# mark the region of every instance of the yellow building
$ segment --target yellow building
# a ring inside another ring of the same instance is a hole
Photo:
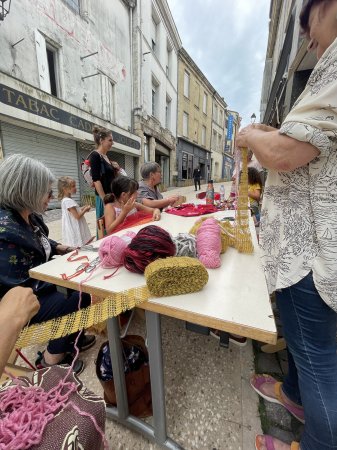
[[[177,132],[178,136],[177,149],[177,160],[178,184],[186,180],[191,180],[193,177],[193,171],[199,164],[201,171],[201,176],[204,181],[209,178],[211,169],[211,148],[212,126],[212,108],[213,96],[216,92],[212,86],[184,48],[180,48],[178,56],[178,109]]]

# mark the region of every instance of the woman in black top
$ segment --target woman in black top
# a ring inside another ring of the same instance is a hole
[[[96,217],[99,218],[104,215],[104,210],[103,199],[106,194],[111,193],[111,183],[116,175],[116,170],[111,163],[107,155],[113,144],[113,139],[111,131],[98,127],[94,127],[93,132],[95,142],[97,146],[96,150],[90,154],[89,158],[91,170],[91,174],[95,188],[96,200]]]

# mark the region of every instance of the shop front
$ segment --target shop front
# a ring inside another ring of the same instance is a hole
[[[79,202],[82,196],[89,193],[91,189],[84,181],[80,172],[80,164],[94,148],[92,130],[94,125],[102,126],[112,131],[114,139],[114,146],[108,156],[125,168],[129,176],[134,177],[137,161],[141,154],[141,141],[139,137],[121,128],[104,121],[90,114],[22,82],[4,74],[0,73],[0,130],[2,157],[15,153],[21,153],[41,161],[49,167],[57,179],[61,176],[69,176],[75,179],[78,189],[75,200]],[[52,208],[60,205],[55,198],[50,204]]]

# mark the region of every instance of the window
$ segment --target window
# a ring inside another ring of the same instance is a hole
[[[167,94],[166,99],[165,117],[165,127],[168,129],[172,128],[171,127],[171,99]]]
[[[154,78],[156,77],[152,76],[152,99],[151,112],[152,116],[157,117],[158,115],[158,104],[159,86],[159,82]]]
[[[204,146],[206,145],[206,127],[204,126],[202,126],[201,144]]]
[[[60,97],[59,70],[59,50],[47,41],[44,35],[37,30],[35,30],[35,38],[37,62],[38,70],[39,74],[40,88],[45,91],[55,96]]]
[[[214,110],[213,119],[217,124],[218,120],[218,107],[215,103],[214,106]]]
[[[115,122],[116,118],[115,113],[115,103],[116,105],[115,96],[115,83],[107,76],[101,73],[101,87],[102,99],[101,103],[102,107],[102,115],[104,119],[111,122]]]
[[[214,129],[213,131],[212,136],[212,149],[215,150],[216,150],[217,140],[217,133]]]
[[[205,92],[204,94],[203,99],[203,113],[206,114],[207,114],[207,104],[208,96]]]
[[[190,77],[189,73],[185,71],[184,74],[184,96],[187,98],[189,98],[190,94]]]
[[[47,46],[46,48],[48,67],[49,71],[50,89],[50,93],[55,96],[59,95],[58,94],[57,84],[56,71],[56,62],[57,58],[56,51],[50,47]]]
[[[80,0],[63,0],[64,3],[71,9],[76,13],[79,14],[80,12]]]
[[[199,108],[200,94],[200,84],[196,82],[195,87],[195,105],[198,109]]]
[[[198,135],[199,127],[199,123],[197,119],[194,119],[194,128],[193,141],[197,143],[198,141]]]
[[[166,75],[170,80],[171,74],[172,56],[172,48],[169,43],[168,41],[167,43],[167,58],[166,71]]]
[[[148,162],[149,160],[149,152],[148,139],[146,135],[144,135],[144,162]]]
[[[183,114],[183,135],[187,137],[188,137],[188,136],[189,114],[185,112]]]
[[[154,10],[152,10],[152,16],[151,35],[151,43],[152,51],[156,54],[158,55],[158,33],[159,19],[156,14]]]
[[[152,87],[152,108],[151,112],[153,116],[155,116],[156,110],[156,89],[153,85]]]

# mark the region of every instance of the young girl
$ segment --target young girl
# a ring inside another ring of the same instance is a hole
[[[91,208],[89,205],[81,207],[70,197],[76,193],[76,184],[74,179],[65,176],[60,178],[58,181],[58,199],[63,201],[61,202],[62,214],[62,235],[64,244],[74,247],[79,247],[88,242],[91,238],[91,234],[84,216]]]
[[[248,195],[250,203],[250,207],[252,214],[254,218],[254,222],[258,223],[260,220],[260,210],[259,205],[261,198],[262,186],[262,182],[261,177],[259,173],[256,169],[252,167],[248,167]]]
[[[126,218],[130,218],[138,212],[144,213],[148,215],[152,215],[153,220],[160,220],[160,209],[148,207],[136,202],[137,192],[139,186],[137,181],[125,176],[118,176],[111,183],[111,194],[106,195],[104,199],[105,204],[104,209],[105,229],[107,234],[110,234],[120,229],[125,222]]]

